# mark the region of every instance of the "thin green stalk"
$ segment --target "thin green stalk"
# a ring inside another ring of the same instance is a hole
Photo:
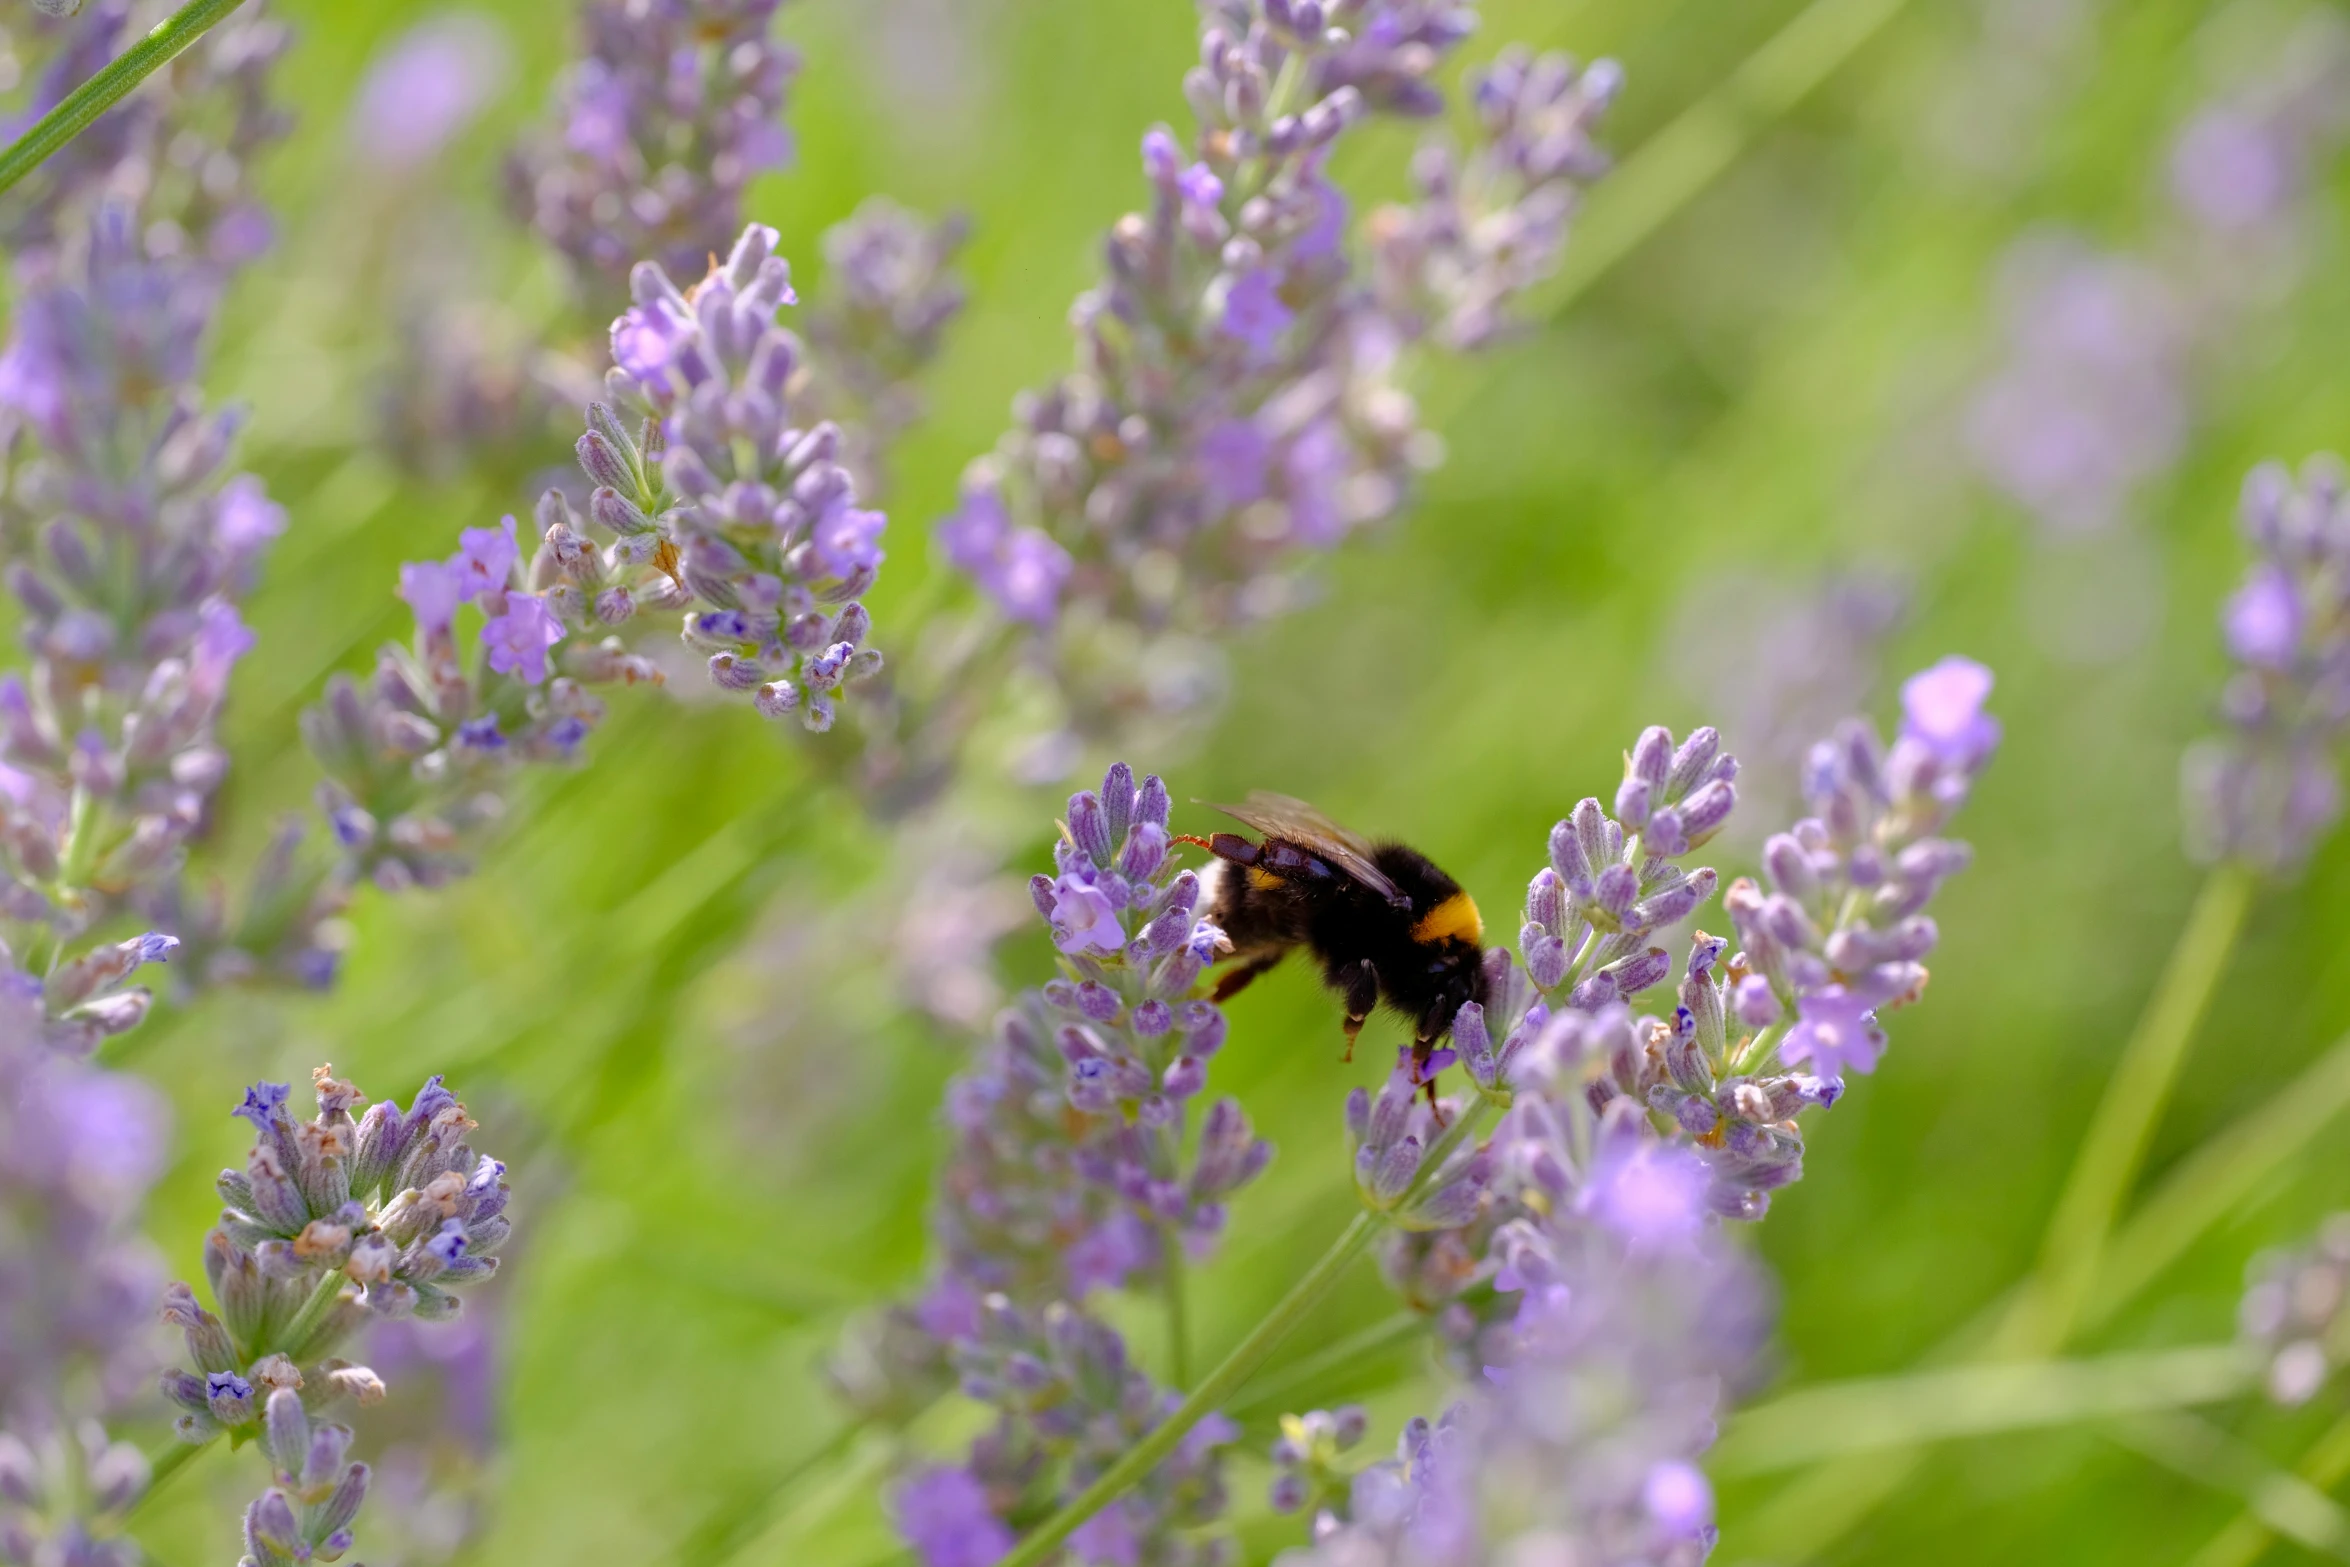
[[[1207,1415],[1217,1410],[1248,1379],[1276,1346],[1329,1291],[1386,1225],[1386,1214],[1360,1210],[1324,1254],[1183,1401],[1178,1408],[1083,1491],[1025,1537],[997,1567],[1038,1567],[1081,1525],[1150,1472]],[[1462,1110],[1425,1155],[1419,1170],[1394,1209],[1403,1210],[1432,1181],[1494,1106],[1481,1097]]]
[[[210,1450],[214,1444],[211,1439],[198,1443],[190,1443],[174,1438],[162,1451],[149,1455],[149,1479],[145,1488],[125,1511],[125,1518],[134,1516],[154,1498],[172,1478],[195,1459]]]
[[[1938,1344],[1928,1360],[2031,1359],[2059,1351],[2091,1308],[2102,1317],[2120,1309],[2128,1297],[2113,1291],[2094,1294],[2114,1210],[2128,1192],[2154,1121],[2168,1097],[2185,1050],[2241,929],[2252,885],[2247,873],[2231,868],[2211,873],[2114,1074],[2043,1244],[2041,1270]],[[1921,1449],[1906,1445],[1833,1461],[1781,1488],[1741,1531],[1747,1547],[1759,1554],[1790,1559],[1817,1556],[1851,1531],[1916,1472]],[[2221,1216],[2180,1181],[2184,1168],[2152,1193],[2140,1212],[2148,1220],[2160,1213],[2168,1227],[2157,1235],[2134,1221],[2112,1248],[2138,1289]],[[2280,1159],[2288,1150],[2267,1133],[2280,1123],[2308,1137],[2327,1119],[2307,1119],[2298,1081],[2213,1143],[2234,1150],[2256,1142]],[[2350,1094],[2350,1063],[2321,1062],[2305,1077],[2340,1077]],[[2071,1262],[2067,1248],[2095,1247],[2086,1259]],[[2049,1271],[2052,1264],[2079,1274],[2062,1281]]]
[[[2121,1055],[2080,1147],[2070,1176],[2045,1232],[2029,1306],[2003,1325],[1996,1347],[2016,1354],[2048,1353],[2061,1346],[2077,1326],[2119,1208],[2137,1177],[2150,1138],[2171,1097],[2185,1054],[2239,940],[2256,886],[2252,871],[2230,863],[2210,871],[2169,958],[2154,996]]]
[[[152,74],[238,8],[244,0],[192,0],[73,91],[0,154],[0,192],[11,188]]]
[[[2227,1525],[2190,1559],[2187,1567],[2252,1567],[2277,1532],[2274,1522],[2254,1507]],[[2345,1414],[2324,1432],[2296,1467],[2297,1478],[2323,1495],[2350,1474],[2350,1414]]]
[[[327,1313],[338,1299],[346,1280],[340,1270],[328,1270],[279,1338],[277,1343],[287,1354],[299,1357],[307,1341],[323,1321]]]
[[[1576,233],[1550,295],[1552,314],[1561,315],[1594,283],[1687,206],[1733,164],[1759,132],[1784,115],[1845,62],[1901,10],[1904,0],[1814,0],[1715,88],[1645,142],[1601,185]]]
[[[1286,1335],[1326,1295],[1384,1227],[1380,1217],[1366,1210],[1358,1213],[1332,1245],[1240,1343],[1187,1395],[1179,1407],[1076,1497],[1023,1538],[997,1567],[1041,1567],[1077,1528],[1136,1483],[1168,1456],[1194,1427],[1239,1388]],[[1464,1125],[1472,1118],[1464,1113],[1455,1124]]]
[[[2117,1440],[2193,1482],[2219,1489],[2242,1499],[2249,1509],[2248,1520],[2257,1520],[2251,1546],[2253,1556],[2266,1544],[2269,1529],[2287,1536],[2312,1552],[2350,1562],[2350,1515],[2306,1477],[2277,1469],[2264,1454],[2230,1433],[2192,1415],[2173,1413],[2130,1420],[2111,1433]]]
[[[1417,1312],[1405,1309],[1307,1356],[1296,1359],[1252,1385],[1247,1396],[1228,1402],[1223,1413],[1234,1420],[1243,1420],[1275,1408],[1301,1390],[1311,1388],[1325,1374],[1420,1336],[1431,1320]]]
[[[1168,1354],[1168,1385],[1178,1390],[1188,1385],[1190,1379],[1188,1357],[1188,1329],[1185,1296],[1185,1260],[1179,1228],[1172,1223],[1160,1226],[1164,1294],[1167,1314]]]

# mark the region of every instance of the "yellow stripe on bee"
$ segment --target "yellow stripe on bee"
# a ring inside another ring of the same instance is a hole
[[[1466,892],[1459,892],[1441,902],[1414,926],[1412,936],[1415,942],[1432,943],[1454,937],[1474,942],[1481,939],[1483,930],[1481,916],[1472,898]]]
[[[1249,885],[1256,890],[1267,891],[1283,886],[1283,878],[1261,867],[1249,867],[1246,873]]]

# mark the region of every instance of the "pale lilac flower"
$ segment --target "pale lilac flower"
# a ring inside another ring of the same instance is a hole
[[[398,596],[409,605],[420,625],[430,630],[448,630],[453,624],[457,608],[473,595],[463,572],[450,564],[438,561],[404,563],[399,570]]]
[[[377,51],[358,85],[349,114],[348,131],[353,150],[361,161],[400,172],[426,163],[476,119],[504,87],[510,68],[508,39],[496,21],[475,11],[448,11],[421,20]]]
[[[2267,1360],[2266,1388],[2272,1400],[2291,1407],[2309,1402],[2331,1379],[2343,1361],[2339,1330],[2350,1309],[2350,1216],[2335,1214],[2322,1225],[2314,1239],[2299,1248],[2266,1252],[2252,1261],[2238,1314],[2240,1335]]]
[[[1863,1074],[1873,1072],[1887,1040],[1875,1014],[1875,1004],[1841,986],[1829,985],[1797,999],[1798,1021],[1786,1034],[1779,1054],[1789,1063],[1810,1063],[1820,1075],[1835,1079],[1849,1072]]]
[[[503,518],[499,529],[462,529],[459,550],[447,566],[459,579],[466,597],[475,598],[505,589],[520,558],[515,519],[510,515]]]
[[[1963,771],[1976,769],[1997,745],[2001,726],[1982,711],[1993,685],[1993,674],[1979,663],[1954,655],[1909,678],[1902,687],[1903,717],[1901,736],[1921,742],[1941,764]]]
[[[486,622],[481,633],[490,670],[511,674],[532,685],[542,684],[547,676],[546,651],[564,639],[566,632],[561,622],[549,612],[543,600],[525,593],[505,594],[503,611]]]

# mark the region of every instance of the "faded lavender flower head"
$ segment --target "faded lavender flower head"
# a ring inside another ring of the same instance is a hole
[[[134,1443],[112,1440],[95,1420],[80,1422],[68,1430],[52,1425],[28,1425],[24,1433],[0,1429],[0,1562],[12,1567],[137,1567],[145,1558],[126,1532],[129,1509],[145,1492],[152,1474],[148,1459]]]
[[[756,174],[788,163],[793,145],[780,117],[798,58],[771,35],[780,0],[589,0],[581,6],[582,54],[561,81],[554,118],[560,121],[515,151],[508,164],[508,200],[517,218],[531,224],[586,275],[614,291],[644,257],[677,275],[691,275],[741,228],[744,189]]]
[[[864,489],[879,493],[881,455],[894,438],[921,415],[923,406],[916,379],[938,355],[946,329],[963,308],[968,294],[951,266],[970,229],[959,215],[931,222],[884,197],[871,197],[821,237],[826,289],[809,317],[813,401],[837,423],[851,443],[851,465]]]
[[[1471,97],[1477,120],[1477,138],[1464,158],[1437,142],[1423,147],[1412,166],[1417,203],[1381,208],[1372,218],[1369,235],[1380,302],[1415,336],[1424,334],[1455,350],[1482,346],[1510,327],[1510,309],[1524,292],[1550,275],[1559,262],[1582,187],[1605,172],[1607,164],[1591,135],[1622,84],[1621,68],[1607,59],[1582,67],[1564,54],[1539,55],[1513,45],[1472,81]]]
[[[162,1393],[182,1411],[177,1428],[184,1441],[260,1438],[275,1480],[245,1514],[246,1562],[256,1567],[335,1559],[352,1545],[351,1525],[368,1488],[368,1468],[345,1461],[352,1432],[344,1425],[315,1423],[312,1412],[341,1398],[367,1405],[386,1394],[377,1372],[334,1355],[370,1319],[447,1318],[459,1310],[457,1291],[494,1273],[497,1249],[510,1232],[504,1165],[474,1153],[463,1138],[475,1125],[435,1076],[406,1111],[388,1100],[353,1118],[364,1096],[323,1067],[314,1074],[320,1112],[307,1124],[291,1119],[285,1084],[257,1083],[235,1113],[253,1124],[258,1137],[242,1171],[222,1171],[218,1185],[228,1208],[205,1242],[205,1267],[219,1315],[204,1308],[185,1283],[164,1291],[163,1319],[182,1330],[193,1369],[164,1372]]]
[[[0,908],[14,963],[35,962],[125,912],[149,914],[172,899],[187,845],[204,831],[228,762],[213,736],[232,669],[253,642],[235,607],[285,518],[254,477],[225,472],[238,418],[206,409],[194,386],[216,288],[204,272],[142,254],[127,208],[101,209],[78,260],[40,252],[22,270],[12,338],[0,360],[0,423],[11,462],[0,526],[15,558],[7,573],[33,661],[25,674],[0,676]],[[138,1022],[145,1003],[105,992],[139,964],[168,954],[170,936],[84,954],[72,977],[51,974],[52,1017],[74,1008],[90,1041]]]
[[[1345,248],[1347,201],[1325,172],[1334,142],[1369,112],[1427,113],[1439,102],[1427,78],[1469,31],[1469,10],[1405,0],[1222,0],[1202,8],[1201,60],[1184,81],[1197,122],[1188,152],[1169,128],[1153,128],[1142,143],[1152,205],[1112,226],[1102,283],[1077,300],[1078,368],[1053,386],[1018,400],[1015,429],[966,471],[961,507],[937,531],[943,553],[1028,640],[1081,734],[1198,706],[1220,679],[1204,634],[1261,619],[1294,599],[1304,558],[1397,511],[1436,450],[1396,379],[1398,353],[1423,329],[1480,340],[1513,290],[1549,263],[1573,181],[1597,163],[1583,139],[1614,72],[1512,61],[1496,74],[1477,175],[1496,212],[1463,210],[1460,181],[1430,163],[1430,209],[1382,218],[1387,294],[1407,301],[1400,317],[1361,274]]]
[[[709,678],[723,691],[748,694],[758,712],[821,732],[832,727],[844,688],[879,671],[883,656],[867,645],[872,620],[857,599],[878,577],[884,514],[861,507],[835,425],[798,426],[788,384],[802,356],[797,338],[775,322],[778,310],[797,301],[772,228],[753,224],[687,296],[657,264],[642,263],[631,278],[637,304],[612,325],[613,403],[643,416],[634,433],[604,404],[591,405],[577,457],[595,488],[583,517],[553,490],[540,505],[545,537],[565,576],[563,610],[614,627],[647,609],[683,610],[685,643],[708,656]]]
[[[1507,1260],[1493,1287],[1517,1302],[1479,1341],[1483,1375],[1439,1421],[1411,1420],[1397,1443],[1397,1456],[1355,1475],[1347,1497],[1317,1519],[1315,1546],[1280,1558],[1293,1567],[1462,1567],[1494,1561],[1569,1561],[1601,1567],[1701,1563],[1714,1542],[1712,1492],[1695,1461],[1712,1442],[1722,1398],[1751,1379],[1770,1318],[1762,1280],[1704,1216],[1701,1180],[1656,1180],[1625,1164],[1609,1175],[1604,1159],[1593,1164],[1579,1198],[1562,1164],[1540,1174],[1566,1202],[1547,1211],[1529,1209],[1503,1231]],[[1589,1120],[1570,1078],[1520,1101]],[[1602,1117],[1624,1134],[1623,1117]]]
[[[505,32],[493,20],[477,12],[443,12],[415,23],[376,51],[354,93],[347,126],[352,152],[363,163],[396,172],[415,169],[429,162],[500,94],[511,66]]]
[[[2301,1248],[2265,1253],[2252,1261],[2249,1285],[2239,1306],[2239,1332],[2267,1361],[2266,1391],[2280,1405],[2308,1403],[2350,1358],[2350,1258],[2350,1214],[2330,1216],[2312,1241]]]
[[[154,1369],[144,1338],[162,1276],[161,1261],[139,1233],[138,1214],[146,1193],[168,1159],[169,1110],[155,1091],[136,1078],[97,1069],[45,1046],[37,1012],[19,995],[0,1004],[0,1322],[0,1426],[29,1418],[60,1419],[70,1410],[107,1409]]]
[[[2234,860],[2275,874],[2295,871],[2342,814],[2342,789],[2336,753],[2350,720],[2350,504],[2340,463],[2326,456],[2307,462],[2298,479],[2280,463],[2257,467],[2245,482],[2238,520],[2254,560],[2222,615],[2223,635],[2236,668],[2222,692],[2218,711],[2228,730],[2188,748],[2183,764],[2188,846],[2198,860]]]

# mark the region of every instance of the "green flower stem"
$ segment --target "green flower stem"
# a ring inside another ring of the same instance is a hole
[[[2189,1560],[2188,1567],[2251,1567],[2271,1542],[2278,1527],[2277,1522],[2256,1506],[2229,1523]],[[2296,1468],[2294,1476],[2322,1497],[2350,1474],[2350,1414],[2345,1414],[2324,1432]]]
[[[2036,1280],[2025,1307],[2003,1324],[1995,1348],[2021,1354],[2052,1352],[2070,1337],[2084,1308],[2119,1208],[2139,1173],[2147,1145],[2173,1090],[2186,1053],[2241,934],[2257,883],[2250,869],[2229,863],[2208,874],[2163,971],[2157,990],[2122,1053],[2081,1144],[2070,1176],[2044,1234]]]
[[[2227,1431],[2189,1414],[2173,1412],[2128,1420],[2109,1432],[2116,1440],[2192,1482],[2229,1493],[2247,1504],[2249,1553],[2232,1559],[2249,1564],[2268,1542],[2270,1531],[2285,1535],[2309,1551],[2340,1561],[2350,1561],[2350,1514],[2304,1476],[2275,1468],[2263,1453]],[[2194,1567],[2203,1567],[2205,1556],[2197,1555]]]
[[[330,1269],[322,1277],[299,1311],[278,1338],[278,1348],[290,1356],[300,1359],[305,1346],[338,1299],[347,1280],[339,1269]]]
[[[1366,1210],[1358,1213],[1333,1244],[1232,1351],[1186,1396],[1180,1406],[1077,1496],[1023,1538],[997,1567],[1040,1567],[1076,1529],[1145,1476],[1180,1444],[1193,1428],[1241,1386],[1299,1321],[1327,1294],[1385,1226],[1382,1217]],[[1471,1117],[1464,1113],[1455,1124],[1464,1125]]]
[[[0,192],[11,188],[155,72],[238,8],[244,0],[192,0],[73,91],[0,154]]]
[[[202,1442],[192,1443],[172,1438],[161,1450],[149,1453],[149,1478],[146,1486],[125,1511],[124,1517],[134,1516],[154,1498],[179,1471],[213,1447],[214,1439],[208,1437]]]
[[[1387,1214],[1361,1210],[1323,1255],[1250,1332],[1183,1401],[1179,1407],[1084,1490],[1025,1537],[997,1567],[1040,1567],[1071,1533],[1150,1472],[1207,1415],[1217,1410],[1255,1371],[1279,1343],[1331,1289],[1385,1227]],[[1391,1211],[1402,1211],[1439,1172],[1493,1106],[1482,1097],[1463,1109],[1427,1152],[1416,1176]]]
[[[1185,1295],[1185,1261],[1179,1227],[1169,1222],[1159,1226],[1164,1279],[1163,1286],[1167,1315],[1168,1353],[1168,1384],[1180,1390],[1189,1383],[1188,1328]]]

